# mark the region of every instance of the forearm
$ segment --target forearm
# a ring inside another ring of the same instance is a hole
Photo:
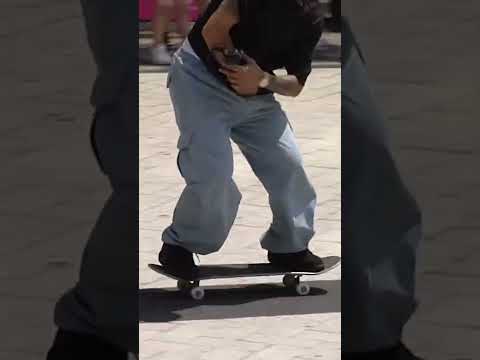
[[[228,30],[227,28],[219,26],[209,26],[208,28],[206,25],[202,32],[205,42],[207,46],[210,50],[218,48],[225,49],[234,49],[234,46]]]
[[[275,93],[282,95],[291,97],[295,97],[299,95],[302,91],[303,87],[298,80],[296,76],[292,75],[277,76],[266,73],[266,84],[265,88]]]

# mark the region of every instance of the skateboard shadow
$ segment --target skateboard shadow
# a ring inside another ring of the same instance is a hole
[[[306,296],[299,296],[290,290],[279,284],[266,284],[227,286],[205,286],[205,298],[201,301],[195,301],[185,294],[180,293],[177,289],[141,289],[139,295],[139,322],[160,322],[198,320],[208,320],[234,318],[313,314],[318,313],[341,312],[341,280],[333,281],[314,281],[308,282],[312,288],[310,294]]]

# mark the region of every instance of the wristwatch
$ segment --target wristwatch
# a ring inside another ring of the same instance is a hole
[[[258,85],[258,87],[263,88],[265,88],[269,86],[270,82],[269,74],[265,72],[263,77],[260,81]]]

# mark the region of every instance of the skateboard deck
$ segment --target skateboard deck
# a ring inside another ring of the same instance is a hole
[[[294,288],[298,295],[307,295],[311,289],[307,284],[299,282],[302,276],[315,275],[319,275],[330,271],[337,267],[340,263],[341,258],[337,256],[331,256],[322,258],[326,267],[321,272],[284,271],[277,268],[268,263],[236,264],[206,265],[200,265],[197,278],[192,281],[182,279],[167,272],[161,265],[155,264],[149,264],[150,269],[169,278],[176,280],[178,289],[182,291],[188,291],[193,298],[200,301],[204,296],[204,290],[200,286],[200,280],[207,280],[233,278],[283,275],[283,283],[288,288]]]

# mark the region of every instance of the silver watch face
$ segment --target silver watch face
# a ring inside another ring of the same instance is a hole
[[[264,87],[268,86],[268,77],[266,76],[264,76],[264,79],[263,77],[259,84],[259,87],[266,88]]]

